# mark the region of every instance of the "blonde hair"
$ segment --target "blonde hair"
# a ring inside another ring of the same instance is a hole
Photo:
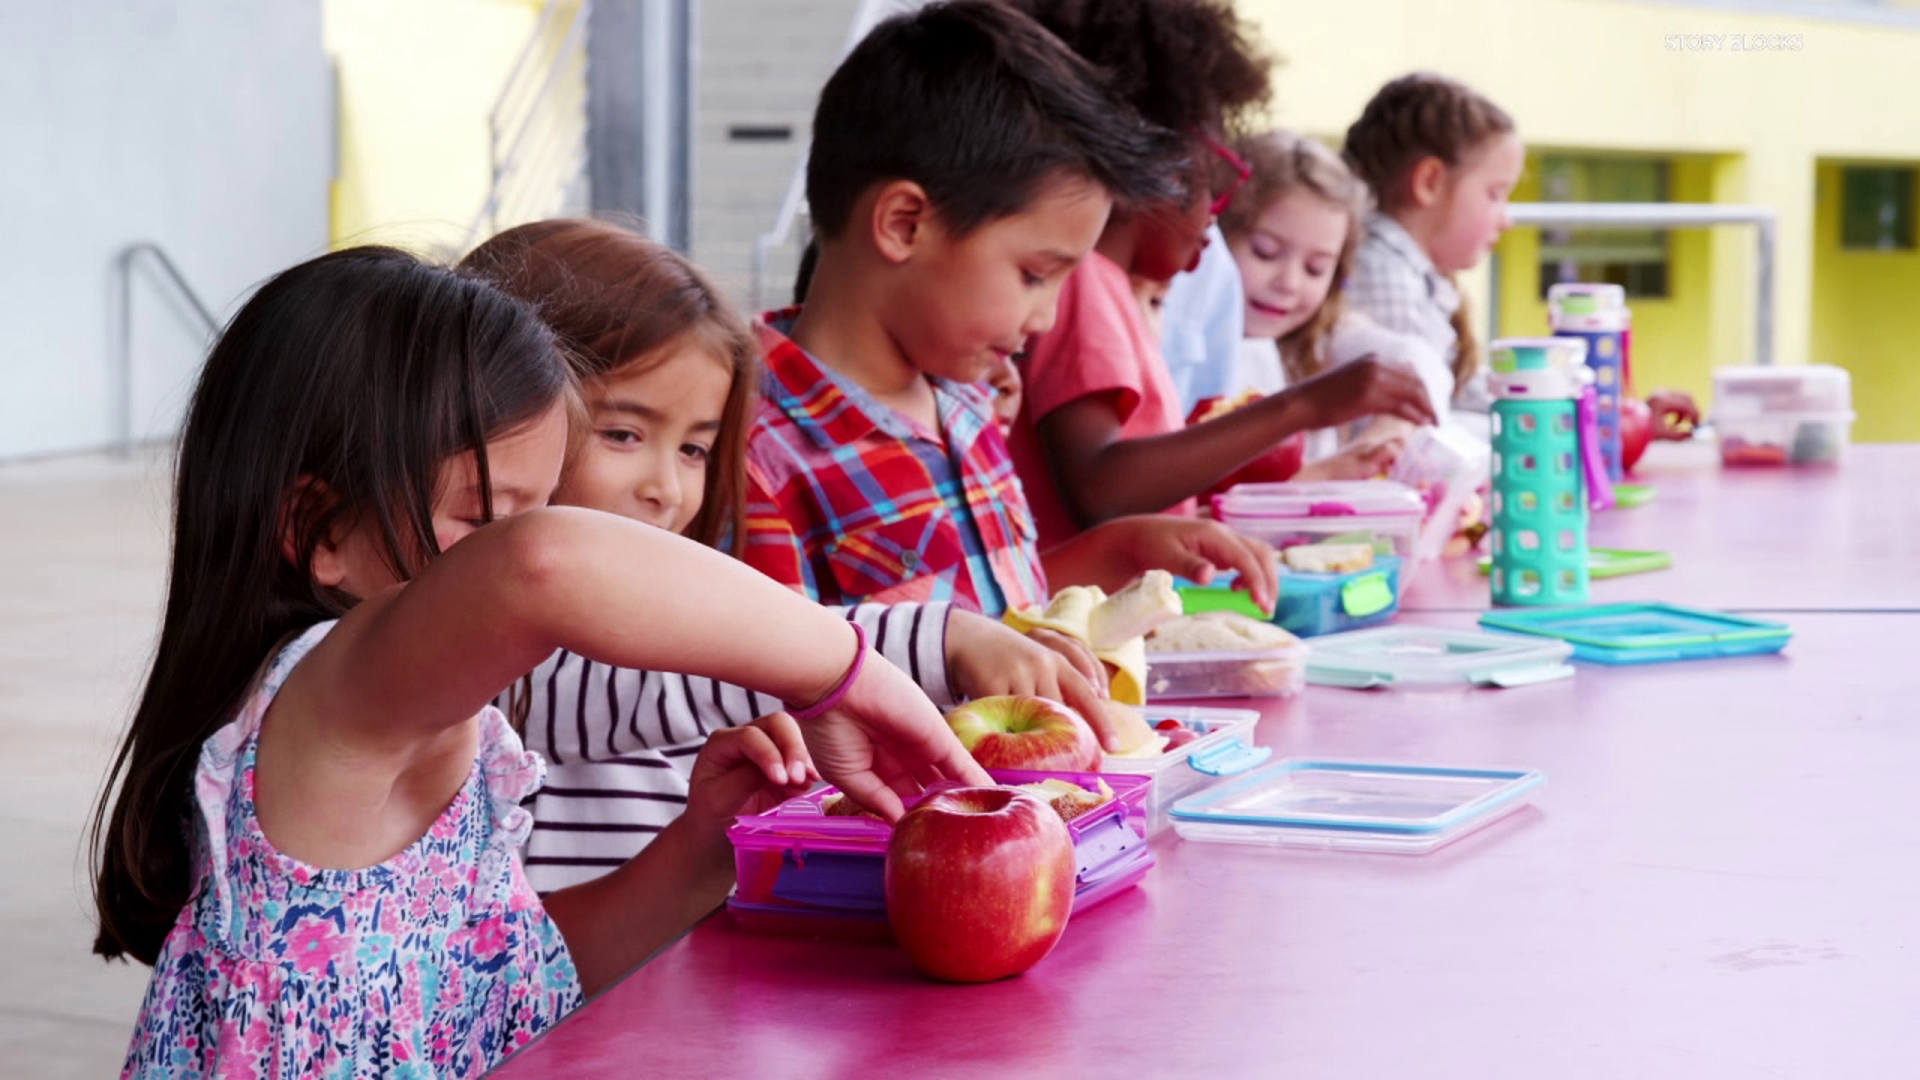
[[[1247,188],[1236,196],[1218,220],[1223,233],[1232,244],[1244,241],[1253,231],[1260,216],[1279,199],[1298,192],[1305,192],[1346,213],[1348,222],[1327,296],[1310,320],[1278,341],[1288,383],[1309,378],[1324,369],[1325,343],[1342,314],[1344,286],[1352,268],[1370,200],[1367,187],[1331,149],[1316,140],[1290,131],[1277,130],[1238,139],[1233,148],[1251,169]]]
[[[1431,73],[1412,73],[1390,81],[1377,92],[1348,131],[1343,154],[1356,172],[1373,190],[1383,211],[1391,213],[1408,199],[1407,182],[1418,162],[1432,156],[1455,168],[1491,138],[1516,131],[1514,121],[1503,109],[1461,82]],[[1451,320],[1457,343],[1452,367],[1458,387],[1477,370],[1478,345],[1463,301]]]

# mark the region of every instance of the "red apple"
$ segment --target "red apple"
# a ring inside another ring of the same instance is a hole
[[[1009,788],[952,788],[927,795],[899,818],[889,842],[883,871],[887,912],[896,939],[917,969],[936,979],[967,983],[986,982],[1025,972],[1052,950],[1064,930],[1074,902],[1075,858],[1072,840],[1063,820],[1047,803],[1027,792]]]
[[[1086,721],[1071,708],[1048,699],[1024,695],[1003,695],[977,699],[947,713],[947,721],[961,742],[983,768],[1073,772],[1097,771],[1103,755],[1097,739]]]
[[[1650,441],[1652,432],[1652,418],[1650,409],[1645,402],[1635,398],[1623,397],[1620,401],[1621,464],[1623,471],[1631,471],[1645,451]]]

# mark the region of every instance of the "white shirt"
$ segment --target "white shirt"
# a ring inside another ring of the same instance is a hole
[[[1176,274],[1162,303],[1162,355],[1180,399],[1182,416],[1190,416],[1198,401],[1235,394],[1242,388],[1237,379],[1237,360],[1244,329],[1245,299],[1240,273],[1217,224],[1208,230],[1209,240],[1194,271]]]
[[[547,780],[530,802],[535,824],[522,856],[527,877],[537,892],[545,893],[600,877],[633,857],[685,809],[693,761],[713,730],[745,724],[783,708],[779,700],[699,676],[616,668],[561,650],[495,703],[513,717],[513,694],[530,692],[523,742],[548,760]],[[873,649],[911,675],[942,709],[956,704],[946,673],[945,632],[949,603],[869,605],[839,609],[866,629]]]

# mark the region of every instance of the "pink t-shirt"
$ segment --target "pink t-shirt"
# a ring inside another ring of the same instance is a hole
[[[1068,277],[1059,299],[1055,327],[1032,341],[1021,369],[1025,385],[1023,406],[1010,435],[1012,454],[1037,525],[1042,550],[1080,533],[1065,509],[1034,425],[1054,410],[1092,394],[1112,396],[1121,418],[1121,437],[1131,439],[1177,431],[1184,426],[1179,397],[1154,336],[1145,323],[1124,268],[1096,251]],[[1166,511],[1192,517],[1196,504],[1189,498]]]

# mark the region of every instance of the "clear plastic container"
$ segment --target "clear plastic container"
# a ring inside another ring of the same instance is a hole
[[[1302,573],[1281,569],[1279,600],[1271,621],[1300,637],[1310,637],[1376,626],[1391,620],[1397,613],[1402,581],[1403,559],[1392,555],[1377,556],[1373,568],[1341,574]]]
[[[1390,479],[1414,489],[1429,507],[1415,547],[1416,564],[1439,558],[1458,528],[1463,511],[1478,489],[1488,481],[1491,451],[1488,441],[1451,427],[1426,426],[1415,430],[1389,472]]]
[[[1847,454],[1855,415],[1852,409],[1850,374],[1846,369],[1830,365],[1723,367],[1715,371],[1712,421],[1723,465],[1820,465],[1841,463]]]
[[[1455,628],[1402,625],[1335,635],[1317,640],[1308,668],[1308,681],[1313,684],[1362,689],[1391,686],[1466,685],[1500,687],[1520,686],[1572,677],[1575,671],[1568,662],[1574,646],[1564,641]]]
[[[1530,803],[1546,778],[1538,771],[1456,768],[1387,764],[1285,759],[1177,802],[1170,813],[1182,839],[1258,845],[1407,854],[1425,854],[1484,827]]]
[[[1308,648],[1304,642],[1277,647],[1231,650],[1148,653],[1147,693],[1150,703],[1170,699],[1189,699],[1290,696],[1303,689]]]
[[[1408,486],[1391,481],[1374,480],[1315,483],[1288,482],[1237,485],[1213,500],[1214,515],[1221,522],[1245,534],[1265,540],[1277,548],[1347,539],[1371,539],[1387,553],[1411,559],[1416,553],[1421,528],[1428,506],[1419,493]]]
[[[838,790],[826,786],[761,813],[740,818],[727,830],[736,857],[736,890],[728,905],[742,925],[753,930],[865,939],[881,934],[872,924],[885,922],[884,858],[893,827],[873,817],[824,815],[821,804]],[[1049,779],[1063,779],[1093,791],[1104,781],[1116,798],[1066,823],[1077,853],[1075,913],[1098,903],[1137,883],[1154,863],[1146,841],[1146,805],[1154,779],[1147,775],[991,770],[996,782],[1018,785]]]
[[[1848,411],[1825,413],[1778,413],[1733,417],[1716,415],[1713,425],[1722,463],[1729,466],[1835,465],[1844,462],[1849,446],[1855,413]]]
[[[1253,747],[1253,732],[1260,715],[1252,710],[1200,707],[1149,706],[1142,710],[1145,719],[1159,731],[1162,721],[1173,721],[1199,735],[1194,740],[1149,758],[1106,757],[1101,772],[1146,775],[1152,780],[1145,804],[1147,834],[1151,836],[1169,825],[1168,811],[1173,802],[1229,775],[1244,771],[1265,760],[1267,749]]]

